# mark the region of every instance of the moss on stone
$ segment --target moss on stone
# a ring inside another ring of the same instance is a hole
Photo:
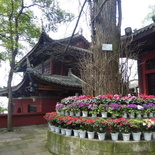
[[[89,155],[93,154],[98,155],[154,155],[155,153],[155,140],[147,142],[148,141],[142,141],[138,142],[130,141],[126,142],[120,141],[115,141],[115,142],[110,140],[100,141],[97,139],[93,139],[91,140],[86,138],[82,139],[81,139],[77,137],[70,136],[66,136],[59,134],[54,133],[49,131],[48,134],[48,143],[47,141],[49,151],[54,155],[80,155]]]

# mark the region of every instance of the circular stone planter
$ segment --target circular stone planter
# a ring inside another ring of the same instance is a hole
[[[67,136],[48,131],[48,137],[47,146],[50,153],[51,151],[51,154],[58,155],[84,155],[88,154],[93,155],[99,154],[97,155],[126,155],[124,154],[131,155],[154,155],[155,153],[155,140],[149,141],[141,141],[137,142],[133,141],[125,141],[127,142],[121,141],[112,141],[110,140],[100,141],[97,139],[92,139],[84,138],[82,139],[78,137],[71,136]]]

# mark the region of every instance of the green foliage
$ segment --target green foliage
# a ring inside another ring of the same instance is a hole
[[[35,24],[32,20],[34,17],[33,12],[27,9],[25,9],[22,3],[22,0],[15,0],[17,1],[12,0],[4,1],[6,0],[1,0],[0,3],[0,11],[1,9],[0,18],[1,23],[0,26],[0,39],[2,43],[1,44],[5,49],[6,58],[10,58],[10,60],[14,51],[15,57],[18,53],[20,48],[21,50],[22,48],[22,44],[21,46],[20,41],[27,40],[25,41],[29,40],[29,43],[32,44],[31,39],[32,38],[38,38],[41,32],[39,27],[35,25]]]
[[[56,31],[59,23],[71,21],[73,17],[73,15],[64,11],[60,9],[56,1],[54,0],[32,0],[30,4],[26,4],[26,0],[1,0],[0,3],[0,34],[1,46],[3,46],[4,47],[7,54],[6,58],[11,58],[12,52],[16,50],[15,56],[19,51],[19,50],[23,48],[23,46],[21,42],[25,41],[31,45],[32,46],[36,42],[35,38],[39,37],[41,33],[41,25],[38,24],[39,19],[41,15],[41,17],[43,21],[45,27],[46,31]],[[38,12],[36,17],[34,10]]]
[[[144,22],[144,23],[148,21],[148,22],[152,22],[152,17],[155,16],[155,5],[151,5],[150,7],[149,5],[149,9],[150,11],[145,18],[143,22]]]
[[[7,109],[0,106],[0,113],[4,112],[4,111]]]
[[[105,133],[107,130],[107,123],[108,121],[104,119],[101,118],[101,119],[96,120],[94,124],[94,130],[97,132],[101,133]]]
[[[4,58],[3,53],[0,53],[0,60],[4,60]]]
[[[46,31],[51,31],[49,30],[56,31],[57,31],[57,25],[58,27],[57,23],[58,24],[71,21],[73,18],[74,17],[73,14],[69,13],[65,11],[60,8],[57,1],[55,0],[32,0],[34,4],[40,4],[36,6],[41,10],[42,16],[42,20],[43,20]]]

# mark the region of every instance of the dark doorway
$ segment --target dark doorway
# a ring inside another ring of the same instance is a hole
[[[153,74],[148,74],[148,91],[149,95],[155,95],[155,73],[151,73]]]
[[[19,107],[17,111],[17,113],[21,113],[21,108]]]

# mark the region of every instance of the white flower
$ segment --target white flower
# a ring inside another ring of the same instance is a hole
[[[137,109],[141,110],[139,109],[145,109],[140,105],[139,106],[138,104]]]
[[[146,123],[143,123],[143,126],[146,126]]]

